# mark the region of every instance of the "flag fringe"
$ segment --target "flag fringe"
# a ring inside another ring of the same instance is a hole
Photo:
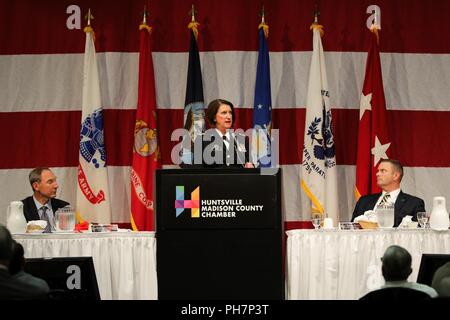
[[[89,25],[85,27],[84,30],[85,33],[91,33],[94,43],[95,41],[95,33],[93,29],[90,25]]]
[[[152,27],[151,27],[146,24],[142,23],[141,25],[140,23],[139,30],[144,30],[144,29],[148,31],[149,34],[153,33],[152,32]]]
[[[323,217],[324,211],[324,210],[317,198],[315,197],[308,187],[303,179],[301,179],[301,186],[304,191],[310,199],[312,201],[313,205],[312,209],[312,213],[320,213]]]
[[[268,38],[269,34],[269,26],[263,21],[259,24],[258,29],[261,29],[262,28],[264,32],[265,38]]]
[[[375,34],[377,40],[377,44],[379,44],[379,31],[380,27],[378,25],[374,24],[372,24],[370,28],[370,31]]]
[[[311,23],[310,30],[314,30],[314,29],[318,30],[322,38],[324,34],[323,26],[315,22],[312,25]]]
[[[199,23],[195,21],[191,21],[188,25],[188,29],[192,30],[192,31],[194,34],[196,41],[198,37],[198,28],[200,24]]]

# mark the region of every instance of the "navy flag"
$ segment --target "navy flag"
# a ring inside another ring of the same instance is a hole
[[[184,128],[189,131],[190,140],[186,136],[183,141],[183,147],[181,157],[181,162],[184,164],[193,164],[193,143],[198,135],[201,135],[205,130],[204,100],[201,67],[197,43],[198,29],[199,24],[195,21],[195,17],[192,15],[192,20],[187,27],[190,29],[190,44],[188,70],[184,112]]]

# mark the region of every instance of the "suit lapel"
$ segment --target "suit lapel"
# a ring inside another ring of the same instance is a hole
[[[370,208],[370,209],[367,210],[373,210],[376,204],[376,203],[381,195],[381,193],[377,193],[379,194],[372,195],[374,196],[370,198],[368,203]]]
[[[402,209],[405,204],[407,199],[405,195],[401,190],[400,192],[395,203],[395,212],[397,213],[401,212]]]
[[[29,211],[30,215],[29,220],[38,220],[40,219],[37,208],[34,202],[33,196],[27,198]]]

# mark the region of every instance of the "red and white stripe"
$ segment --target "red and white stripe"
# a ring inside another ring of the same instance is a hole
[[[42,165],[53,167],[60,186],[58,197],[75,204],[76,168],[78,161],[79,129],[81,117],[84,34],[82,30],[67,30],[66,2],[45,2],[38,5],[32,0],[0,1],[0,30],[11,30],[0,34],[0,131],[2,156],[0,160],[0,223],[6,220],[6,205],[13,200],[22,199],[32,193],[26,177],[31,168]],[[450,8],[449,1],[412,0],[403,6],[396,1],[380,0],[378,4],[382,11],[380,51],[390,134],[392,141],[392,155],[406,165],[402,187],[404,191],[422,197],[430,211],[433,196],[442,195],[450,200],[450,139],[446,138],[450,114],[450,43],[444,39],[450,28],[446,14]],[[105,126],[105,135],[113,222],[129,222],[130,198],[130,174],[135,114],[137,99],[139,24],[145,1],[96,1],[78,0],[83,16],[90,5],[95,17],[96,44]],[[309,0],[265,1],[265,7],[271,27],[270,50],[273,115],[273,125],[280,130],[280,160],[283,172],[283,212],[287,222],[308,219],[308,202],[299,185],[300,169],[304,130],[308,73],[312,47],[310,26],[315,3]],[[338,179],[340,216],[342,220],[350,218],[354,203],[353,193],[360,95],[362,88],[368,41],[366,9],[370,1],[357,2],[322,0],[320,4],[320,22],[325,26],[326,36],[323,40],[333,115]],[[232,101],[237,109],[236,127],[249,128],[252,123],[252,110],[257,58],[257,32],[251,27],[258,24],[261,3],[257,0],[224,2],[199,0],[195,4],[202,35],[199,39],[206,103],[218,97]],[[186,82],[189,34],[186,28],[189,18],[186,14],[192,3],[188,1],[155,0],[151,2],[149,19],[153,22],[153,54],[162,158],[164,166],[171,166],[170,150],[177,143],[170,141],[170,132],[183,126],[183,110]]]

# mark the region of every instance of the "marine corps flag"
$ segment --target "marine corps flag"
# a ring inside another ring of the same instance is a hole
[[[194,7],[191,9],[192,19],[188,26],[190,33],[190,44],[188,68],[184,112],[184,128],[189,131],[189,137],[185,137],[183,140],[183,147],[181,155],[181,162],[185,164],[194,164],[192,143],[198,135],[202,134],[205,130],[205,122],[203,89],[201,69],[198,46],[197,45],[198,29],[199,23],[195,21],[195,12]]]
[[[371,27],[370,40],[370,45],[367,58],[365,76],[360,103],[356,171],[356,180],[355,195],[356,199],[363,195],[380,192],[380,188],[377,186],[376,179],[377,166],[381,159],[387,159],[389,154],[389,149],[391,142],[388,134],[386,105],[383,87],[379,48],[378,26],[374,25]]]
[[[334,141],[332,127],[332,115],[330,105],[330,98],[328,87],[324,54],[321,39],[323,33],[322,26],[317,23],[317,16],[316,22],[312,24],[311,28],[313,32],[313,51],[311,59],[307,96],[306,116],[304,140],[302,169],[301,173],[302,177],[301,185],[303,190],[309,198],[311,202],[311,213],[318,213],[322,215],[333,219],[334,224],[339,221],[338,208],[337,178]]]
[[[88,16],[88,23],[84,30],[86,35],[83,76],[82,103],[82,110],[80,136],[80,144],[78,174],[77,197],[77,214],[78,220],[85,220],[105,224],[111,223],[111,217],[110,202],[108,182],[108,174],[106,166],[106,153],[104,141],[103,113],[100,92],[100,88],[94,41],[94,32],[90,24],[92,17],[89,9]]]
[[[140,38],[138,97],[134,135],[134,142],[131,175],[131,222],[133,230],[138,231],[150,231],[154,230],[155,224],[153,195],[155,170],[161,167],[156,116],[156,100],[154,76],[152,57],[151,38],[150,40],[151,28],[147,24],[147,13],[144,11],[144,19],[139,28]]]

